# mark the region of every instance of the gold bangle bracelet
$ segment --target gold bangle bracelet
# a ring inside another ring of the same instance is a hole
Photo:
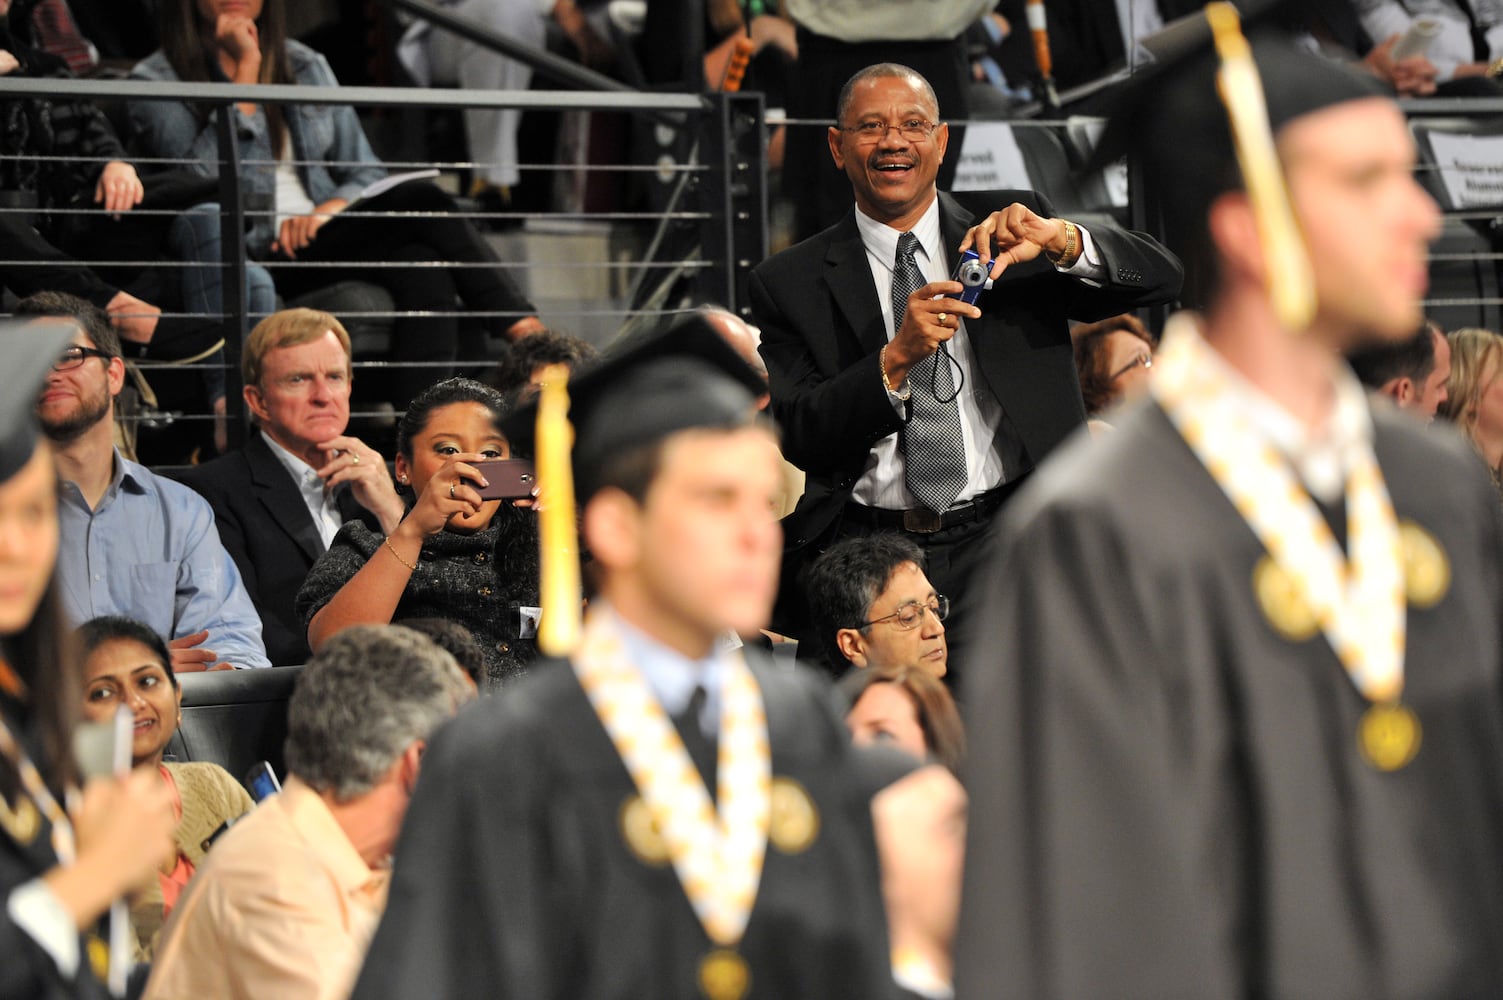
[[[417,569],[416,565],[408,562],[402,557],[391,543],[390,536],[387,536],[384,540],[384,545],[398,562],[408,569],[410,573],[415,573]]]
[[[879,352],[879,367],[882,383],[886,391],[900,400],[905,401],[910,397],[911,390],[900,392],[890,382],[885,363],[885,356],[888,345],[884,345]]]

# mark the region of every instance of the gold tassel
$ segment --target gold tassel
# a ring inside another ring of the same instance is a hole
[[[1204,8],[1221,62],[1218,74],[1218,91],[1228,113],[1239,165],[1254,212],[1262,246],[1269,291],[1278,320],[1290,331],[1306,330],[1314,318],[1317,303],[1312,267],[1289,200],[1269,123],[1263,89],[1251,48],[1241,30],[1238,12],[1229,2],[1212,2]]]
[[[574,430],[568,419],[569,399],[567,388],[569,369],[563,365],[550,365],[542,374],[536,426],[536,466],[542,504],[539,512],[541,616],[538,627],[538,647],[545,655],[562,657],[573,653],[581,633],[581,597],[576,508],[571,460]]]

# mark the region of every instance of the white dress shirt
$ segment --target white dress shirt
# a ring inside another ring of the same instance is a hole
[[[261,434],[267,445],[292,478],[309,512],[326,550],[343,522],[332,492],[326,489],[323,481],[308,463],[282,446],[263,430]]]
[[[951,366],[965,445],[967,483],[955,501],[960,504],[1014,479],[1031,468],[1016,431],[1012,429],[1002,405],[987,384],[977,364],[963,319],[947,346],[958,367]],[[865,506],[907,510],[921,505],[907,487],[905,463],[897,431],[874,444],[865,468],[852,490],[852,500]],[[855,217],[871,269],[889,341],[895,336],[891,296],[892,274],[900,231],[866,216],[858,207]],[[911,230],[921,244],[915,258],[925,282],[951,279],[940,227],[937,197]],[[1089,280],[1100,279],[1104,273],[1099,253],[1083,226],[1079,228],[1083,252],[1066,274]],[[889,395],[900,415],[907,405],[899,396]],[[898,387],[900,392],[928,390],[910,383]]]

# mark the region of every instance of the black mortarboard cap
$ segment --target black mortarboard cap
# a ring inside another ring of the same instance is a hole
[[[1098,167],[1128,154],[1142,163],[1149,186],[1160,201],[1171,248],[1185,252],[1184,235],[1202,230],[1207,209],[1219,194],[1242,187],[1226,109],[1218,93],[1216,78],[1219,63],[1208,22],[1203,11],[1175,23],[1145,44],[1156,61],[1133,75],[1107,110],[1108,122],[1092,160]],[[1385,95],[1377,79],[1296,45],[1290,36],[1270,22],[1286,3],[1249,2],[1237,4],[1261,79],[1271,130],[1276,138],[1280,129],[1303,115],[1347,101]]]
[[[766,381],[743,361],[716,330],[697,315],[661,333],[607,350],[596,362],[571,373],[568,390],[575,441],[572,455],[577,497],[583,503],[599,488],[595,473],[609,459],[631,449],[653,444],[681,430],[743,426],[754,411],[758,396],[766,391]],[[535,398],[505,418],[501,427],[514,449],[532,455],[538,404]]]
[[[0,394],[0,482],[7,481],[32,458],[40,436],[40,430],[35,414],[39,392],[47,374],[63,350],[70,345],[75,329],[67,323],[3,321],[0,325],[0,371],[6,372],[6,391]]]

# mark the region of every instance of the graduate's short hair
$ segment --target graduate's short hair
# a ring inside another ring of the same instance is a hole
[[[1353,352],[1347,360],[1360,381],[1369,388],[1379,390],[1393,379],[1406,377],[1417,384],[1423,383],[1432,374],[1435,363],[1435,336],[1444,336],[1433,322],[1425,321],[1415,335],[1403,341],[1369,346]]]
[[[336,801],[344,802],[371,791],[393,764],[415,741],[427,739],[472,693],[454,658],[425,636],[403,626],[356,625],[338,632],[312,657],[300,675],[288,709],[288,731],[285,756],[289,772],[320,793],[331,793]]]
[[[510,346],[506,353],[497,363],[487,381],[492,387],[509,396],[522,392],[528,385],[534,371],[543,365],[562,364],[573,370],[598,358],[599,352],[592,344],[578,337],[551,330],[545,330],[522,338]]]
[[[806,573],[804,585],[816,633],[830,668],[839,674],[848,664],[836,641],[836,634],[840,629],[857,627],[868,619],[870,608],[885,589],[896,571],[905,564],[912,564],[924,571],[925,561],[923,550],[906,536],[892,532],[880,532],[867,536],[845,539],[834,544],[816,559]]]
[[[953,697],[944,683],[922,668],[905,665],[888,665],[852,671],[840,681],[839,689],[847,699],[846,710],[847,714],[873,685],[886,683],[902,689],[913,702],[928,754],[934,761],[942,764],[958,776],[964,763],[965,743],[963,723]]]

